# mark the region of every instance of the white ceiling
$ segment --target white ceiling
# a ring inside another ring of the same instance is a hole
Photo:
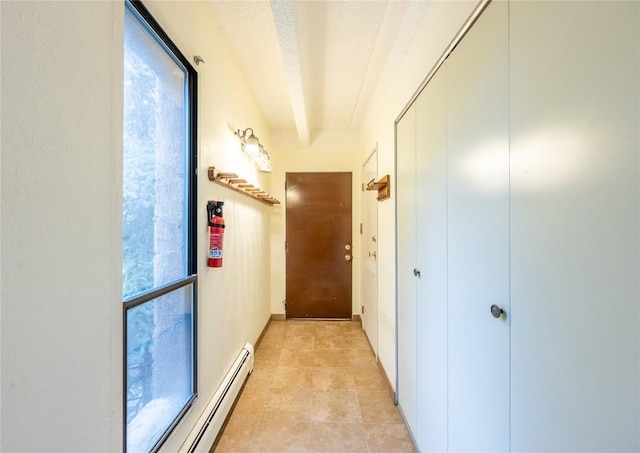
[[[209,3],[243,69],[266,120],[272,129],[296,129],[301,146],[309,145],[311,131],[322,129],[346,129],[359,127],[376,87],[387,83],[407,52],[426,14],[429,0],[395,1],[357,1],[289,1],[285,0],[243,1],[226,1],[214,0]]]

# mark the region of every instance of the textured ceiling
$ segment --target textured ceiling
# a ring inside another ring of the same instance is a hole
[[[406,53],[424,18],[428,5],[427,1],[273,1],[211,1],[210,5],[245,73],[259,105],[271,129],[296,129],[301,145],[308,145],[313,130],[358,128],[376,87],[383,87],[390,79]]]

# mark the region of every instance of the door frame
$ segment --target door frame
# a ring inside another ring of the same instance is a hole
[[[361,249],[360,278],[361,304],[362,327],[369,341],[377,358],[378,355],[378,332],[379,328],[378,311],[378,262],[377,257],[373,260],[369,260],[368,253],[371,245],[368,238],[372,231],[365,226],[369,223],[372,225],[375,236],[378,234],[378,208],[377,201],[374,194],[365,190],[365,187],[368,182],[365,177],[366,172],[365,168],[373,161],[375,166],[373,170],[374,177],[377,177],[378,167],[378,143],[362,164],[362,172],[361,176],[362,186],[360,212],[361,210],[361,236],[360,245]],[[374,277],[374,291],[370,294],[366,290],[365,276],[370,272],[367,268],[371,266],[372,263],[375,268],[373,273]],[[373,198],[373,203],[374,209],[367,209]],[[374,241],[376,245],[375,252],[378,253],[378,242]],[[367,304],[367,295],[371,296],[371,301]],[[374,332],[370,332],[367,326],[373,327]],[[375,319],[375,322],[370,322],[370,319]]]

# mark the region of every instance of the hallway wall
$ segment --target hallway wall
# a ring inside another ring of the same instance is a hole
[[[1,2],[2,81],[1,127],[2,171],[1,304],[2,442],[0,450],[8,452],[63,451],[116,451],[121,448],[122,404],[122,348],[120,178],[122,89],[123,5],[109,2]]]
[[[206,62],[195,67],[198,72],[199,94],[199,227],[199,346],[199,401],[164,447],[163,451],[176,451],[212,396],[235,357],[246,342],[255,343],[270,316],[269,296],[271,283],[270,268],[270,219],[274,208],[210,182],[207,176],[207,167],[213,166],[222,171],[235,173],[268,192],[271,190],[271,175],[257,171],[256,167],[243,153],[234,131],[251,127],[266,149],[271,149],[270,132],[236,59],[206,2],[155,2],[144,2],[189,60],[195,55],[201,56]],[[221,200],[225,202],[224,215],[226,225],[223,268],[206,268],[207,231],[206,200]]]
[[[1,287],[2,451],[36,452],[41,451],[119,451],[122,447],[122,373],[121,236],[121,162],[123,10],[122,2],[0,2],[2,38],[2,96]],[[232,131],[251,126],[269,150],[269,131],[243,75],[206,2],[144,2],[188,59],[201,54],[206,64],[197,66],[199,89],[199,199],[198,203],[199,327],[199,399],[164,446],[163,451],[177,451],[244,343],[255,342],[270,316],[270,223],[272,208],[207,181],[207,166],[235,172],[269,192],[270,175],[259,173],[243,154]],[[205,267],[206,235],[206,200],[225,200],[225,263],[220,270]]]
[[[378,175],[382,176],[386,174],[395,175],[395,145],[394,122],[412,96],[479,2],[478,0],[450,1],[432,1],[423,24],[401,65],[391,80],[378,86],[375,93],[361,129],[361,139],[364,144],[359,164],[363,163],[368,156],[368,152],[378,143]],[[395,183],[392,175],[392,194],[390,199],[378,204],[378,301],[379,312],[378,327],[379,359],[393,385],[395,386],[395,302],[396,298],[395,257],[395,223],[391,221],[380,221],[380,219],[394,219],[396,202]]]

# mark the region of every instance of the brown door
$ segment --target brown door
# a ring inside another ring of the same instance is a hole
[[[286,318],[351,318],[352,312],[352,173],[287,173],[286,180]]]

